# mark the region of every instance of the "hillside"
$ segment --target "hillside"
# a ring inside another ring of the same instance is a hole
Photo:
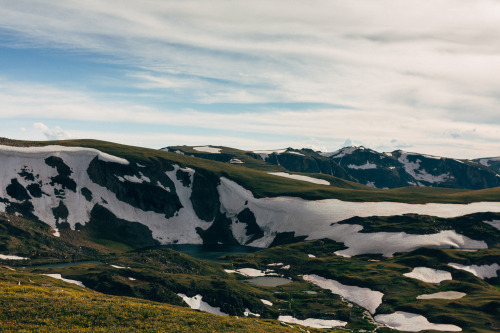
[[[236,332],[300,332],[299,327],[288,327],[281,325],[277,321],[218,316],[182,307],[126,297],[104,295],[86,288],[77,287],[72,284],[41,275],[14,271],[7,267],[0,267],[0,315],[1,331],[6,332],[17,332],[21,330],[27,332]],[[312,332],[317,330],[308,329]]]
[[[188,306],[228,317],[201,315],[199,321],[179,320],[170,329],[180,331],[201,327],[201,331],[245,331],[254,326],[258,330],[306,326],[341,329],[353,332],[372,331],[382,332],[407,331],[406,321],[421,330],[488,332],[499,329],[500,209],[500,188],[472,190],[425,187],[407,187],[382,190],[320,173],[294,173],[249,156],[258,166],[253,167],[181,154],[92,140],[44,142],[26,142],[3,140],[0,155],[0,261],[16,270],[4,269],[3,301],[19,305],[19,314],[4,309],[2,322],[35,330],[45,321],[49,328],[61,329],[75,318],[94,318],[93,324],[76,325],[74,330],[114,330],[122,323],[112,318],[108,321],[91,313],[111,303],[111,313],[125,312],[123,325],[133,331],[150,330],[161,321],[171,320],[162,311],[173,311],[181,318],[191,317]],[[212,248],[251,247],[253,254],[227,256],[214,263],[197,259],[162,246],[166,244],[191,244],[209,252]],[[22,295],[33,292],[39,305],[66,302],[55,317],[46,312],[30,317],[34,310]],[[48,287],[47,274],[85,287],[61,296]],[[148,313],[158,313],[159,318],[139,324],[137,315],[128,314],[136,303],[145,304]],[[75,299],[85,299],[85,307],[77,313]],[[238,319],[246,316],[258,318],[240,325]]]

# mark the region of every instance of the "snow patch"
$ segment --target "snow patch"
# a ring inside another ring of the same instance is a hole
[[[392,314],[383,314],[375,316],[374,318],[376,321],[396,330],[412,332],[418,332],[424,330],[429,330],[448,331],[459,332],[463,330],[459,327],[454,325],[440,324],[434,324],[429,322],[424,316],[416,314],[409,313],[401,311],[398,311]]]
[[[491,221],[483,221],[483,222],[488,224],[500,230],[500,220],[495,220]]]
[[[371,181],[367,181],[366,186],[373,188],[377,188],[375,184],[375,182]]]
[[[17,256],[13,255],[6,255],[0,254],[0,259],[5,260],[28,260],[31,258]]]
[[[407,277],[417,279],[429,283],[434,283],[438,284],[445,280],[452,280],[452,276],[450,272],[424,267],[415,267],[411,272],[402,274]]]
[[[64,281],[68,283],[76,284],[77,285],[81,287],[85,287],[82,282],[75,280],[70,279],[66,279],[61,276],[61,274],[42,274],[50,277]]]
[[[118,269],[128,269],[131,267],[127,267],[115,265],[109,265],[112,267]]]
[[[60,232],[58,228],[53,228],[53,236],[58,237],[60,237]]]
[[[419,170],[421,161],[418,158],[415,162],[411,162],[407,159],[409,154],[403,152],[397,160],[404,165],[405,171],[415,179],[419,181],[424,181],[430,183],[441,183],[453,177],[449,173],[443,174],[437,176],[429,174],[424,170]],[[425,157],[436,158],[438,157],[434,157],[427,156]]]
[[[322,319],[308,318],[304,320],[297,319],[291,316],[279,316],[278,320],[284,322],[292,324],[296,324],[308,327],[317,328],[330,328],[342,326],[342,327],[347,325],[347,322],[336,320],[326,320]]]
[[[478,160],[479,163],[487,167],[489,167],[491,162],[495,162],[500,161],[500,157],[495,157],[497,158],[483,158]]]
[[[277,150],[259,150],[251,151],[254,153],[260,156],[263,161],[265,161],[269,156],[269,155],[274,153],[279,155],[280,154],[285,152],[287,150],[285,149],[279,149]]]
[[[366,309],[373,314],[381,303],[384,294],[378,291],[374,291],[368,288],[364,288],[355,286],[350,286],[342,284],[334,280],[324,278],[314,274],[312,275],[304,275],[303,279],[320,287],[331,291],[332,293],[337,294],[354,303]]]
[[[193,147],[193,149],[197,151],[210,153],[219,154],[221,153],[221,149],[219,148],[215,148],[208,146],[199,146],[197,147]]]
[[[290,174],[283,172],[268,172],[269,174],[282,177],[294,179],[322,185],[332,185],[328,181],[307,176],[298,175],[294,174]]]
[[[481,279],[498,277],[497,276],[497,271],[500,270],[500,265],[496,263],[489,265],[483,265],[479,266],[477,265],[473,265],[467,266],[456,263],[450,263],[447,265],[456,269],[463,270],[471,273],[477,277],[481,278]]]
[[[316,256],[312,254],[308,254],[308,257],[311,258],[316,258]]]
[[[367,160],[366,164],[360,165],[349,164],[347,167],[351,169],[362,170],[372,169],[376,169],[377,167],[377,165],[369,162]]]
[[[217,315],[226,316],[228,316],[228,314],[224,313],[217,307],[213,307],[206,302],[202,301],[202,296],[198,294],[196,296],[190,297],[189,297],[184,294],[180,293],[176,294],[181,297],[185,303],[187,303],[192,309],[196,309],[207,312]]]
[[[168,188],[164,186],[159,182],[161,181],[157,181],[156,185],[161,188],[168,192],[171,192],[170,188]]]
[[[260,299],[262,303],[269,306],[273,306],[273,303],[269,301],[264,299]]]
[[[279,262],[281,263],[271,263],[266,266],[282,266],[285,264],[283,263]]]
[[[302,156],[306,156],[303,154],[298,152],[292,151],[286,151],[286,153],[291,154]]]
[[[441,292],[430,294],[425,294],[417,296],[417,299],[459,299],[467,295],[465,293],[454,291],[447,291],[445,292]]]
[[[122,176],[124,177],[119,176],[115,176],[117,177],[119,181],[124,182],[125,180],[134,183],[141,183],[146,182],[151,183],[150,178],[149,178],[145,176],[141,173],[138,174],[140,174],[140,178],[135,175],[131,176],[127,175]]]
[[[132,277],[128,277],[129,280],[132,281],[136,281],[136,279]]]
[[[234,158],[230,160],[229,163],[234,164],[243,164],[244,162],[239,159]]]
[[[242,269],[230,270],[224,270],[228,273],[236,273],[249,277],[259,277],[263,276],[270,275],[270,273],[266,271],[266,272],[252,268],[240,268]],[[271,270],[267,270],[271,272],[273,271]]]
[[[260,314],[254,313],[252,313],[247,307],[244,312],[244,316],[247,317],[249,316],[260,317]]]
[[[344,148],[343,148],[334,152],[331,152],[321,153],[322,156],[333,158],[341,158],[347,155],[349,155],[351,154],[359,148],[355,147],[346,147]]]

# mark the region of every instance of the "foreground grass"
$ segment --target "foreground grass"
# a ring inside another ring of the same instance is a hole
[[[5,332],[164,332],[299,332],[300,327],[287,327],[280,325],[278,321],[217,316],[192,310],[187,308],[157,303],[124,297],[108,296],[43,276],[39,275],[12,271],[7,268],[0,268],[0,331]],[[318,330],[308,329],[313,333]]]

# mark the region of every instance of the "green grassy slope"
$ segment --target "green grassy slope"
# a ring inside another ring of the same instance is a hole
[[[180,165],[195,168],[205,169],[214,173],[219,176],[223,176],[233,180],[253,193],[257,197],[293,196],[308,199],[325,199],[332,198],[349,201],[387,201],[417,203],[426,203],[430,202],[443,203],[466,203],[482,201],[500,201],[500,188],[494,188],[482,190],[462,190],[438,188],[409,187],[386,190],[370,188],[359,184],[322,174],[303,174],[310,176],[325,179],[331,182],[332,186],[320,185],[271,175],[264,171],[248,168],[243,165],[237,165],[208,160],[200,158],[162,151],[95,140],[81,140],[47,141],[40,142],[4,140],[3,144],[23,146],[58,145],[87,147],[97,149],[107,153],[141,163],[146,163],[164,159]]]
[[[0,267],[0,331],[5,332],[253,332],[300,332],[301,330],[296,324],[291,327],[282,326],[278,321],[218,316],[192,310],[188,308],[125,297],[109,296],[44,276],[22,272],[12,271],[5,267]],[[319,330],[308,329],[313,333]]]
[[[280,262],[291,267],[277,271],[293,278],[296,284],[304,284],[302,291],[308,289],[319,293],[311,297],[292,297],[294,288],[299,291],[301,288],[290,286],[286,288],[291,311],[297,316],[317,316],[335,311],[341,319],[349,319],[350,323],[347,327],[354,329],[371,329],[370,324],[355,312],[356,306],[349,308],[339,300],[334,305],[332,301],[339,298],[328,291],[302,281],[300,274],[316,274],[322,277],[336,280],[343,284],[369,288],[384,293],[383,301],[376,313],[391,313],[395,311],[404,311],[423,315],[434,323],[445,323],[458,325],[465,332],[486,333],[500,331],[500,284],[498,278],[482,280],[467,272],[453,269],[446,264],[452,262],[468,265],[474,264],[479,265],[500,261],[499,248],[471,252],[466,252],[455,250],[429,249],[424,248],[408,253],[397,255],[393,258],[384,258],[373,256],[360,256],[349,258],[332,255],[343,246],[330,240],[316,240],[269,248],[249,255],[232,257],[231,264],[235,267],[252,267],[260,269],[269,268],[268,264]],[[409,272],[415,267],[422,266],[452,272],[453,279],[436,285],[405,277],[403,273]],[[434,299],[430,300],[417,300],[418,295],[435,293],[442,291],[457,291],[467,293],[465,297],[455,300]],[[377,332],[390,331],[382,329]],[[315,255],[310,259],[309,254]]]

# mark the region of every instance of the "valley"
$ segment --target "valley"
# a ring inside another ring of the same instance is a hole
[[[7,328],[24,327],[28,330],[62,330],[73,322],[75,331],[93,331],[128,328],[132,331],[170,331],[257,332],[267,330],[289,332],[343,331],[354,332],[436,331],[492,332],[500,329],[500,228],[500,188],[493,182],[477,188],[472,179],[467,187],[430,181],[421,170],[430,170],[421,155],[418,162],[408,154],[398,153],[396,160],[420,165],[413,172],[420,185],[384,189],[366,186],[367,179],[349,172],[306,169],[294,170],[284,160],[306,157],[348,170],[372,170],[373,163],[357,149],[343,150],[320,158],[307,151],[245,152],[223,147],[171,147],[163,151],[92,140],[41,142],[3,140],[0,150],[0,244],[3,303],[17,304],[14,311],[4,306],[0,315]],[[494,173],[483,164],[475,162],[482,178]],[[113,314],[107,320],[94,312],[106,308]],[[59,315],[50,317],[49,304],[57,304]],[[477,167],[472,162],[463,162],[465,168]],[[349,168],[351,164],[365,167]]]

